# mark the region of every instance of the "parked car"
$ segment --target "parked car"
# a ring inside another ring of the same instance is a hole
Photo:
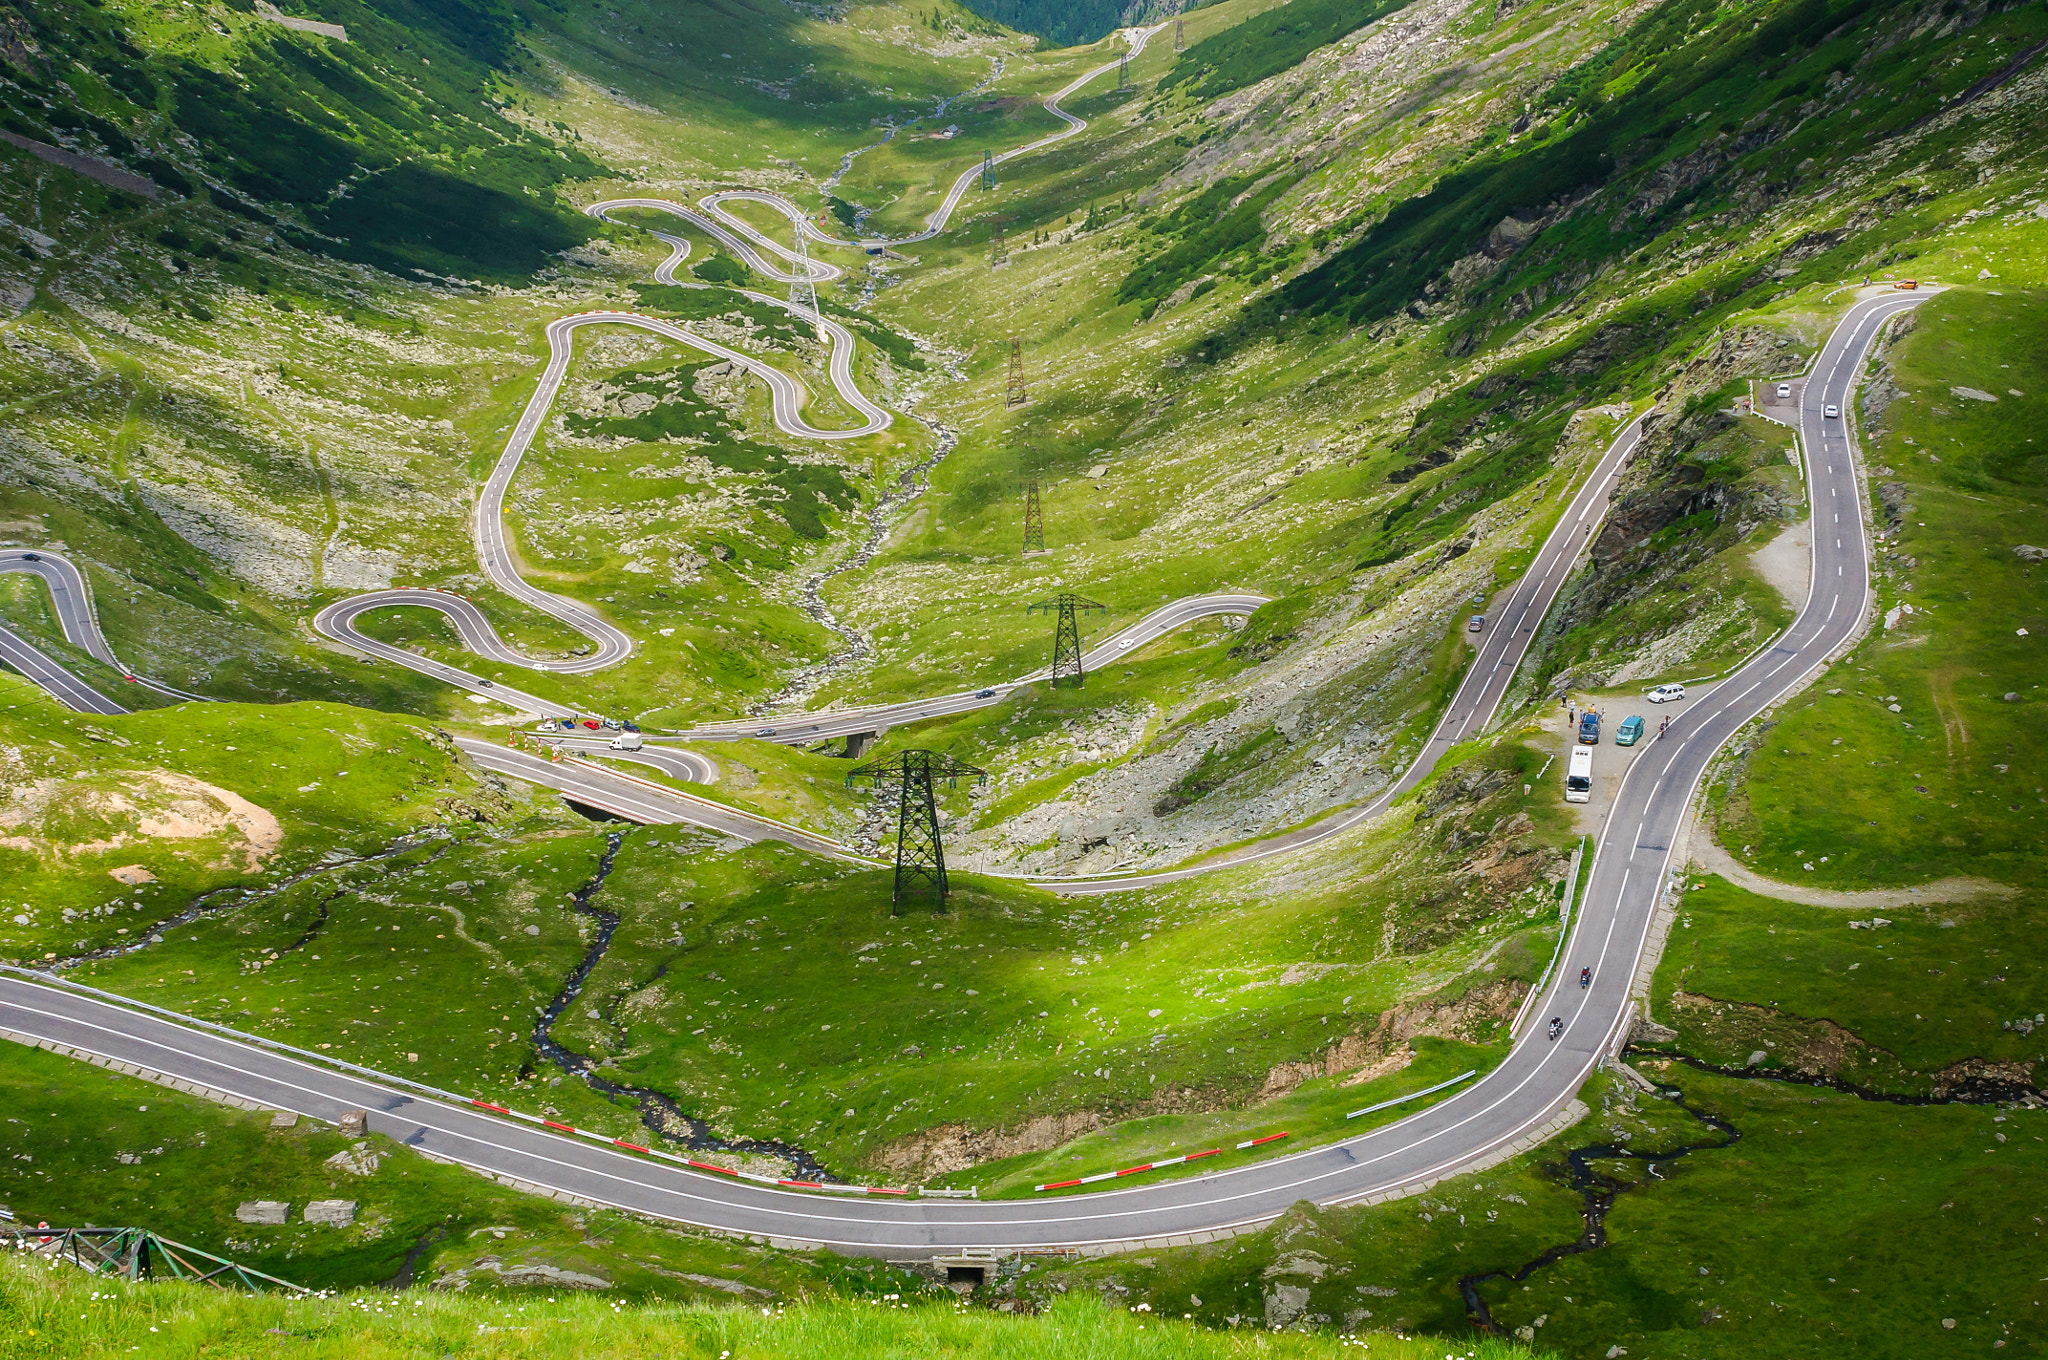
[[[1840,410],[1838,406],[1834,404],[1828,404],[1824,406],[1824,418],[1839,418],[1840,414]]]
[[[1644,729],[1644,719],[1636,715],[1631,715],[1623,720],[1616,730],[1615,743],[1619,746],[1631,746],[1641,739]]]
[[[1597,713],[1589,711],[1581,715],[1578,732],[1578,742],[1587,745],[1599,744],[1600,717]]]
[[[1791,388],[1789,384],[1782,383],[1777,385],[1776,390],[1776,396],[1780,399],[1788,399],[1791,395]]]
[[[1482,632],[1485,624],[1485,616],[1475,614],[1470,617],[1468,624],[1468,631],[1476,633]]]
[[[1658,704],[1682,700],[1686,693],[1684,685],[1675,683],[1657,686],[1648,692],[1647,698],[1649,703]]]
[[[1593,751],[1583,747],[1573,749],[1568,764],[1565,792],[1565,801],[1572,803],[1584,803],[1591,800]]]

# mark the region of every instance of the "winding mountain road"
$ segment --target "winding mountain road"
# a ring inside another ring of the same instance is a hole
[[[1827,404],[1849,411],[1856,377],[1884,324],[1925,297],[1873,298],[1854,304],[1820,351],[1802,397],[1800,424],[1814,527],[1814,568],[1808,600],[1786,633],[1691,706],[1631,765],[1596,843],[1585,895],[1555,976],[1531,1012],[1564,1022],[1558,1041],[1533,1026],[1498,1067],[1458,1092],[1403,1120],[1323,1147],[1191,1178],[1076,1197],[993,1202],[826,1198],[676,1169],[606,1145],[556,1135],[435,1096],[401,1079],[345,1069],[44,978],[0,975],[0,1032],[319,1119],[367,1108],[375,1130],[442,1158],[548,1190],[673,1221],[790,1244],[898,1257],[930,1256],[974,1248],[1067,1248],[1093,1251],[1201,1242],[1267,1223],[1303,1198],[1327,1205],[1375,1200],[1424,1189],[1443,1177],[1490,1164],[1541,1141],[1572,1119],[1576,1091],[1621,1038],[1631,1011],[1632,986],[1668,882],[1674,839],[1714,752],[1858,637],[1871,610],[1864,508],[1855,454],[1843,421],[1822,417]],[[1508,655],[1525,649],[1564,562],[1539,557],[1528,594],[1510,597],[1504,650],[1482,656],[1423,756],[1481,727],[1499,700]],[[1575,556],[1595,513],[1583,492],[1544,550]],[[486,749],[554,771],[561,765],[501,748]],[[1594,983],[1580,990],[1573,973],[1590,967]]]
[[[1853,304],[1820,351],[1801,397],[1800,428],[1814,532],[1810,595],[1787,632],[1692,704],[1633,761],[1595,843],[1586,891],[1556,974],[1530,1011],[1564,1022],[1554,1042],[1537,1025],[1483,1078],[1412,1116],[1327,1146],[1195,1177],[1075,1197],[995,1202],[827,1198],[699,1174],[496,1116],[396,1077],[354,1069],[18,969],[0,976],[0,1033],[328,1121],[367,1108],[372,1127],[423,1152],[543,1189],[686,1224],[786,1243],[892,1256],[938,1255],[970,1248],[1108,1249],[1199,1242],[1267,1223],[1301,1199],[1338,1205],[1404,1194],[1534,1145],[1571,1119],[1577,1090],[1625,1032],[1637,972],[1669,880],[1674,845],[1690,800],[1716,751],[1855,640],[1871,611],[1864,498],[1846,421],[1823,417],[1827,405],[1847,411],[1864,359],[1886,323],[1927,295],[1871,297]],[[1491,720],[1543,617],[1592,535],[1641,428],[1640,416],[1608,448],[1494,621],[1448,709],[1405,774],[1375,801],[1244,851],[1163,873],[1045,883],[1061,892],[1120,892],[1281,854],[1350,830],[1421,781],[1449,748],[1480,733]],[[597,322],[636,325],[715,354],[722,351],[670,322],[605,311],[560,319],[549,327],[551,361],[478,504],[477,549],[496,585],[593,639],[591,654],[566,661],[533,661],[503,642],[471,602],[435,591],[381,591],[324,609],[316,622],[329,636],[486,694],[531,698],[364,638],[351,624],[363,611],[421,603],[449,615],[470,648],[501,663],[580,674],[625,658],[633,642],[588,606],[540,591],[518,578],[500,521],[505,491],[565,372],[574,329]],[[859,858],[823,836],[589,765],[466,740],[462,748],[482,765],[644,821],[692,821],[751,839],[776,838],[829,857]],[[1257,596],[1209,596],[1167,605],[1092,650],[1092,665],[1105,663],[1196,617],[1250,611]],[[995,701],[980,691],[818,717],[804,742]],[[801,386],[770,366],[726,350],[771,386],[781,428],[817,438],[851,438],[882,427],[888,414],[841,393],[869,427],[819,431],[801,422]],[[69,563],[44,570],[68,639],[114,665]],[[120,708],[30,647],[58,697],[95,713]],[[748,244],[755,260],[794,258],[735,219],[721,220],[727,236]],[[957,182],[919,240],[942,228],[976,171]],[[690,753],[657,753],[678,778],[701,772]],[[1056,107],[1067,128],[1011,156],[1072,136],[1082,124]],[[18,555],[0,556],[0,570],[37,570]],[[698,738],[740,735],[727,724],[688,734]],[[688,248],[673,236],[669,276]],[[1060,91],[1065,95],[1116,64],[1107,64]],[[1592,986],[1576,987],[1577,968],[1592,969]]]
[[[809,393],[797,378],[764,360],[699,335],[680,324],[632,312],[603,310],[561,317],[548,324],[549,361],[481,492],[472,523],[479,562],[495,587],[591,640],[594,646],[569,659],[536,659],[507,644],[478,605],[450,592],[420,588],[386,589],[342,600],[319,611],[313,625],[322,635],[368,654],[545,717],[573,717],[578,709],[373,639],[356,626],[362,614],[403,605],[434,610],[449,618],[466,647],[493,662],[545,672],[582,675],[615,665],[632,656],[634,640],[590,604],[540,589],[523,579],[505,531],[504,506],[512,481],[562,386],[573,357],[575,331],[590,325],[621,325],[645,330],[732,363],[770,387],[773,423],[788,435],[824,441],[854,440],[889,428],[894,416],[861,392],[852,369],[856,340],[850,329],[821,313],[756,290],[733,289],[752,300],[781,309],[814,326],[829,345],[828,376],[838,396],[863,422],[843,429],[815,427],[802,415]],[[712,237],[749,267],[779,282],[830,282],[844,273],[830,262],[807,260],[724,207],[740,201],[765,206],[787,217],[794,232],[830,245],[901,244],[930,238],[943,229],[980,169],[962,173],[920,234],[888,241],[851,243],[822,233],[796,205],[774,194],[732,189],[703,197],[703,212],[665,199],[638,197],[602,200],[584,210],[603,221],[619,221],[613,214],[630,208],[672,215]],[[1118,65],[1111,61],[1082,75],[1043,102],[1066,125],[1058,132],[995,157],[1000,163],[1077,135],[1088,124],[1059,108],[1058,102]],[[675,274],[692,249],[688,238],[648,228],[671,249],[653,275],[658,283],[695,288],[712,287]],[[1130,32],[1133,55],[1161,26]],[[1202,617],[1182,609],[1185,620]]]
[[[31,574],[41,579],[49,591],[53,611],[66,642],[121,673],[125,681],[177,700],[205,700],[205,696],[186,693],[134,672],[117,658],[98,624],[89,584],[80,569],[61,554],[50,550],[0,549],[0,574]],[[13,631],[0,624],[0,658],[77,711],[111,714],[129,711]]]

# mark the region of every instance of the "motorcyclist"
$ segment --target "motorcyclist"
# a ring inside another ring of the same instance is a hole
[[[1564,1023],[1561,1017],[1553,1017],[1550,1023],[1548,1033],[1550,1039],[1555,1040],[1560,1036],[1564,1027]]]
[[[1579,978],[1582,989],[1589,988],[1592,977],[1592,970],[1588,967],[1583,967],[1580,974]]]

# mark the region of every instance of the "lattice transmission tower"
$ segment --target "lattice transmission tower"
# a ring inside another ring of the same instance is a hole
[[[1119,93],[1128,92],[1135,88],[1130,81],[1128,67],[1130,54],[1126,53],[1120,57],[1119,72],[1119,82],[1115,90]]]
[[[275,1288],[307,1296],[313,1291],[209,1252],[161,1237],[146,1228],[42,1228],[30,1230],[18,1228],[0,1232],[0,1249],[19,1259],[33,1259],[51,1263],[66,1263],[98,1275],[134,1282],[161,1279],[186,1281],[220,1290],[245,1289],[253,1293]]]
[[[994,163],[991,151],[985,149],[981,172],[981,186],[984,191],[993,191],[996,186],[994,174]]]
[[[1009,349],[1006,408],[1014,408],[1026,404],[1028,399],[1026,389],[1020,337],[1012,336],[1008,339]]]
[[[804,230],[799,225],[795,232],[793,274],[789,295],[791,307],[798,311],[822,333],[822,325]]]
[[[892,914],[901,913],[908,897],[930,895],[936,910],[944,911],[949,889],[937,803],[937,786],[940,781],[953,788],[962,777],[986,784],[987,772],[944,753],[915,748],[860,767],[845,776],[850,789],[856,780],[870,780],[878,809],[885,817],[893,812],[897,822],[897,833]]]
[[[1185,52],[1184,31],[1184,20],[1177,17],[1175,23],[1174,52]]]
[[[1046,552],[1040,497],[1039,480],[1035,477],[1028,477],[1024,483],[1024,509],[1023,552],[1026,557]]]
[[[991,269],[1008,261],[1008,254],[1003,223],[1009,219],[996,219],[993,226],[990,246],[989,261]]]
[[[1054,688],[1066,684],[1079,688],[1085,680],[1078,614],[1097,611],[1106,612],[1107,606],[1086,599],[1071,592],[1064,592],[1053,600],[1033,603],[1027,607],[1027,615],[1043,612],[1056,614],[1055,634],[1049,678]]]

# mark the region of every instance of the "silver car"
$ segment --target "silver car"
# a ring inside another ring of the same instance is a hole
[[[1655,704],[1683,700],[1686,692],[1684,685],[1675,683],[1656,686],[1647,695],[1648,702]]]

